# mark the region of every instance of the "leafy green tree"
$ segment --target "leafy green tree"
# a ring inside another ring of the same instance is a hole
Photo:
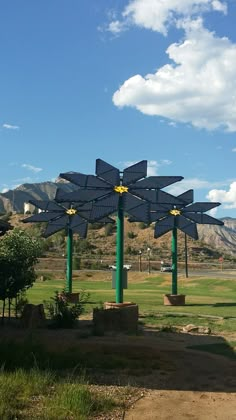
[[[38,258],[41,254],[41,248],[38,240],[29,236],[25,230],[15,229],[12,231],[7,233],[0,241],[0,298],[3,302],[3,320],[4,318],[5,303],[8,298],[9,316],[10,318],[10,307],[13,298],[17,298],[20,292],[24,291],[31,287],[36,279],[36,274],[34,268]]]

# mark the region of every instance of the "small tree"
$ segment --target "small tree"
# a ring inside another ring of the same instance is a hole
[[[1,239],[0,244],[0,300],[3,300],[3,307],[5,311],[5,302],[8,298],[9,308],[9,318],[10,316],[10,307],[13,298],[17,298],[20,292],[24,291],[31,287],[36,279],[36,274],[34,268],[38,258],[41,254],[41,248],[38,240],[31,237],[24,231],[19,229],[15,229],[8,233]],[[4,319],[4,310],[3,312],[3,321]]]
[[[81,314],[85,312],[85,304],[87,303],[90,296],[87,292],[81,290],[80,295],[79,302],[75,304],[71,305],[68,301],[68,296],[64,290],[61,292],[55,291],[55,297],[50,298],[51,302],[43,302],[48,311],[52,322],[51,327],[54,328],[72,328],[75,324],[76,319],[78,319]]]

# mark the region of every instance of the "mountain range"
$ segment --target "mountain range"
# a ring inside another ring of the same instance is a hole
[[[55,182],[29,183],[20,185],[15,189],[0,194],[0,213],[24,213],[24,203],[27,203],[30,199],[43,200],[54,199],[57,188],[62,188],[65,192],[69,192],[77,188],[77,187],[59,178]],[[224,223],[224,226],[206,225],[198,225],[199,240],[212,247],[213,248],[231,255],[236,255],[236,218],[230,218],[226,217],[221,219]]]

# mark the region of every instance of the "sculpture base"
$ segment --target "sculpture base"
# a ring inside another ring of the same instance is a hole
[[[179,294],[176,295],[172,294],[168,294],[164,295],[164,305],[171,306],[184,306],[185,304],[185,295]]]
[[[95,308],[93,311],[93,317],[94,333],[98,335],[102,335],[106,332],[111,331],[115,331],[131,333],[137,333],[138,327],[138,305],[134,303],[130,302],[119,303],[111,302],[104,302],[104,309]]]

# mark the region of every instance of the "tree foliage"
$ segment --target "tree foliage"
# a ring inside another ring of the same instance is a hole
[[[27,232],[19,229],[15,229],[12,231],[7,233],[0,241],[0,300],[3,300],[5,310],[5,300],[8,299],[10,304],[12,299],[17,297],[19,293],[26,290],[31,287],[36,279],[36,275],[34,267],[41,252],[40,244],[38,240],[28,235]]]

